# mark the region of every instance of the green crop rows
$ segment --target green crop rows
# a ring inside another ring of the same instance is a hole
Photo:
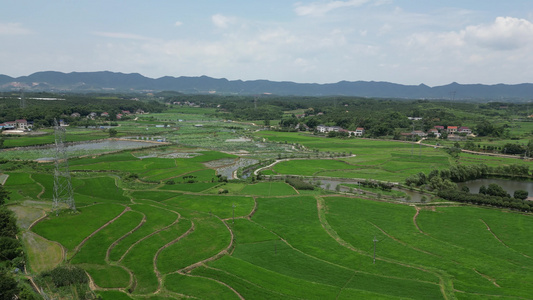
[[[533,219],[531,215],[483,207],[461,206],[451,203],[409,205],[336,194],[321,190],[300,192],[282,181],[253,179],[225,182],[208,163],[223,159],[230,161],[238,157],[232,154],[166,145],[160,149],[146,149],[70,160],[77,211],[61,210],[58,214],[52,213],[27,230],[64,246],[64,262],[81,266],[90,275],[98,294],[104,299],[168,299],[172,298],[237,299],[528,299],[533,292]],[[277,142],[297,143],[319,151],[323,156],[312,154],[309,160],[289,160],[278,163],[263,173],[316,177],[321,176],[399,181],[417,172],[450,167],[456,163],[448,154],[437,149],[389,141],[358,140],[334,140],[293,133],[259,132],[258,136]],[[6,186],[11,193],[10,203],[27,206],[35,202],[49,212],[53,196],[53,177],[50,164],[26,171],[10,170]],[[457,160],[468,165],[480,160],[488,165],[507,164],[508,159],[480,157],[462,154]],[[169,114],[159,116],[161,122],[175,117]],[[197,116],[190,121],[199,122],[210,118]],[[197,130],[191,126],[182,132]],[[186,159],[184,153],[195,154]]]

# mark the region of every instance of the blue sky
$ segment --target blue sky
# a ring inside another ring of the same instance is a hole
[[[0,73],[15,77],[48,70],[67,72],[101,71],[105,70],[127,73],[138,73],[154,78],[165,76],[196,76],[205,75],[217,78],[328,83],[344,80],[387,81],[406,84],[444,85],[452,82],[493,84],[500,83],[516,84],[533,81],[533,0],[473,0],[463,1],[401,0],[317,0],[225,1],[203,0],[192,1],[172,0],[153,1],[51,0],[44,1],[0,0]]]

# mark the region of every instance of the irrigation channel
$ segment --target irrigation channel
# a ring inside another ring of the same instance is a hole
[[[241,168],[245,168],[252,165],[257,164],[259,160],[248,158],[242,158],[240,157],[236,159],[232,158],[221,159],[204,163],[207,167],[216,169],[217,174],[225,177],[228,179],[237,179],[237,171]],[[241,176],[244,179],[250,176],[250,173],[246,173]]]

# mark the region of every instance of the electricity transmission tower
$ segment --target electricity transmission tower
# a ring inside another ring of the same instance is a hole
[[[55,156],[54,184],[53,197],[53,210],[57,213],[60,203],[64,202],[68,205],[69,209],[76,210],[73,195],[73,191],[68,164],[68,158],[64,144],[65,135],[66,131],[58,123],[56,119],[54,119],[55,127],[55,147],[56,151]]]

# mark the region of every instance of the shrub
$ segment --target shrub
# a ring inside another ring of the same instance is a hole
[[[286,178],[285,182],[297,189],[300,190],[314,190],[314,186],[311,184],[299,179],[295,178]]]
[[[49,272],[44,273],[43,276],[49,276],[56,287],[60,287],[78,284],[88,283],[88,277],[84,270],[78,267],[74,266],[60,266],[56,268]]]

